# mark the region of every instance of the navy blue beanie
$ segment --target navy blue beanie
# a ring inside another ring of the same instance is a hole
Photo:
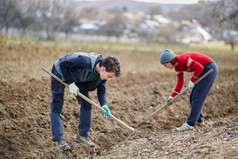
[[[175,53],[172,51],[168,49],[165,49],[161,54],[160,58],[160,62],[161,64],[165,64],[165,63],[169,62],[176,57]]]

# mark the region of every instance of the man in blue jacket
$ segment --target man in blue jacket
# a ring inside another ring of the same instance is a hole
[[[119,60],[115,57],[110,56],[103,58],[100,54],[92,53],[77,52],[65,55],[55,62],[52,68],[52,73],[61,79],[61,80],[69,85],[69,92],[75,94],[77,99],[78,103],[81,104],[79,124],[78,125],[78,132],[77,136],[76,141],[84,143],[95,149],[95,145],[89,138],[89,131],[91,126],[92,116],[92,105],[77,95],[78,91],[85,96],[91,99],[88,92],[97,89],[97,94],[99,102],[102,107],[106,112],[103,112],[103,116],[107,116],[109,118],[110,111],[107,105],[106,92],[106,80],[110,81],[114,77],[119,77],[121,73]],[[64,150],[70,149],[69,145],[65,142],[63,134],[63,121],[60,115],[63,107],[64,86],[59,82],[53,78],[51,78],[52,104],[51,102],[51,122],[53,138],[54,144]]]

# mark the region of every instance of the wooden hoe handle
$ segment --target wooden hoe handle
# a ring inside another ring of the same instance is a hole
[[[77,92],[78,97],[79,96],[92,105],[96,107],[102,111],[105,111],[103,108],[88,98],[79,92]],[[44,67],[41,67],[41,69],[50,75],[66,87],[69,87],[67,86],[69,85],[64,82],[59,78],[52,73]],[[131,131],[134,131],[134,128],[131,127],[125,124],[125,123],[118,119],[114,116],[111,114],[109,114],[110,117],[115,120],[121,125],[125,127]]]
[[[166,104],[163,105],[159,108],[146,118],[142,121],[140,122],[138,126],[139,126],[144,123],[151,118],[161,110],[168,105],[167,101]],[[212,69],[211,69],[207,72],[196,81],[195,84],[196,84],[202,80],[214,70]],[[184,89],[176,96],[171,100],[171,103],[175,100],[180,96],[186,92],[186,91],[190,89],[187,87]]]

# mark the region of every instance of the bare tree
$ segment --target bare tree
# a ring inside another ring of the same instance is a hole
[[[24,35],[31,24],[33,26],[35,23],[34,15],[37,9],[37,4],[38,4],[36,0],[29,0],[25,1],[23,0],[21,1],[17,1],[17,5],[19,6],[20,13],[21,14],[17,15],[17,19],[19,19],[20,23],[20,27],[22,31],[22,32]]]
[[[161,7],[157,6],[159,7],[153,7],[149,9],[149,13],[148,13],[151,17],[151,19],[154,19],[154,16],[160,14],[162,14],[162,10]]]
[[[194,19],[198,20],[201,25],[205,26],[209,26],[213,24],[214,24],[214,16],[213,14],[214,2],[202,2],[204,3],[200,3],[189,5],[187,5],[183,7],[178,11],[170,11],[172,12],[168,13],[168,16],[174,20],[180,21],[184,20],[188,20],[191,21]]]
[[[64,15],[62,23],[63,23],[61,29],[60,27],[60,31],[64,32],[66,35],[65,37],[67,40],[68,36],[72,30],[73,27],[76,21],[77,17],[77,13],[73,7],[67,7],[66,9],[65,7],[64,14]]]
[[[126,30],[126,24],[128,23],[128,19],[124,16],[123,17],[123,12],[122,10],[118,8],[116,8],[108,10],[108,14],[109,13],[112,15],[108,17],[106,26],[109,28],[111,28],[110,34],[113,35],[115,35],[118,39],[122,34],[122,32],[125,28]]]
[[[93,20],[98,17],[99,13],[99,11],[95,9],[91,8],[85,8],[81,10],[79,15],[81,18],[85,18],[89,20]]]
[[[219,25],[219,27],[223,29],[223,38],[228,41],[231,46],[231,50],[234,50],[235,44],[238,43],[238,1],[236,0],[222,0],[218,2],[217,2],[214,8],[214,13],[217,21]]]
[[[5,31],[6,35],[8,33],[8,29],[10,24],[16,19],[18,14],[19,14],[19,10],[17,9],[16,4],[14,0],[0,0],[0,20],[1,30],[5,27],[6,30]]]
[[[65,20],[68,18],[70,19],[71,18],[66,16],[69,16],[69,14],[65,14],[65,12],[67,9],[67,7],[62,0],[53,0],[49,1],[38,1],[38,7],[35,12],[35,22],[34,29],[43,32],[41,31],[46,32],[46,39],[49,40],[54,40],[55,38],[56,33],[57,33],[63,30],[67,30],[68,29],[63,29],[61,28],[66,28]]]
[[[214,2],[210,1],[186,6],[182,8],[182,9],[178,11],[170,12],[169,15],[172,19],[180,21],[183,20],[190,20],[195,19],[199,21],[202,26],[206,26],[211,28],[212,34],[217,38],[224,40],[230,44],[231,45],[231,49],[234,50],[235,44],[237,43],[238,39],[238,1],[236,0],[219,0],[221,1]]]

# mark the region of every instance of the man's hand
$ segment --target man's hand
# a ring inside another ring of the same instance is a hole
[[[196,85],[190,80],[188,84],[188,88],[191,89]]]
[[[169,96],[168,100],[167,98],[167,105],[171,105],[172,104],[171,100],[174,98],[172,96]]]
[[[76,87],[75,83],[71,83],[70,85],[69,83],[68,91],[69,93],[73,93],[76,97],[77,96],[77,92],[79,92],[79,90],[77,86]]]
[[[102,115],[108,118],[108,119],[110,119],[110,116],[109,116],[110,115],[110,111],[107,105],[105,105],[101,107],[105,110],[104,112],[102,112]],[[107,111],[105,112],[105,111]]]

